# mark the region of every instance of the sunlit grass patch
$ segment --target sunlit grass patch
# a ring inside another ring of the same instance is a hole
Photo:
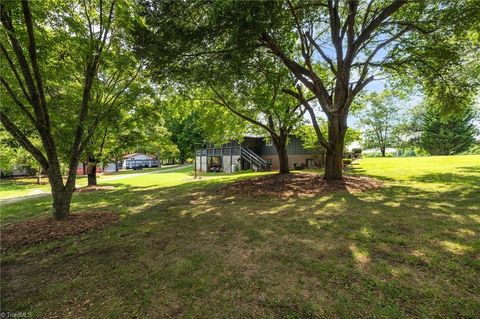
[[[110,190],[75,194],[72,207],[76,211],[91,209],[118,212],[121,221],[103,230],[7,252],[2,255],[2,308],[11,311],[31,310],[36,317],[119,317],[132,313],[141,318],[168,317],[221,318],[323,318],[330,317],[389,318],[476,317],[480,310],[478,279],[480,271],[480,197],[479,155],[440,158],[362,159],[359,165],[359,173],[383,179],[385,188],[359,193],[336,193],[282,200],[272,196],[253,197],[219,193],[219,189],[228,183],[260,175],[256,173],[206,176],[194,180],[190,167],[179,171],[137,175],[109,181],[100,179],[100,183],[116,186]],[[3,206],[1,213],[2,223],[8,223],[51,213],[49,197]]]
[[[446,240],[439,242],[441,248],[445,249],[447,251],[454,254],[460,254],[458,255],[464,254],[468,252],[473,252],[473,248],[470,246]]]

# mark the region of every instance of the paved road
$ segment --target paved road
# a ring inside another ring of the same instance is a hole
[[[193,165],[190,164],[186,165],[180,165],[147,172],[127,174],[113,175],[106,175],[102,177],[100,181],[112,181],[117,180],[139,176],[144,175],[155,174],[159,174],[167,172],[170,172],[182,169],[186,167],[190,167]],[[50,192],[46,192],[41,190],[34,190],[32,194],[28,194],[17,197],[2,199],[0,199],[0,205],[12,204],[13,203],[29,199],[41,197],[46,196],[51,194]]]

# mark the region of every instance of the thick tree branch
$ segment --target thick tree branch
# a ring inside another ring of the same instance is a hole
[[[28,1],[26,0],[22,0],[22,8],[26,26],[28,37],[28,50],[32,68],[36,84],[37,90],[40,100],[40,104],[45,122],[46,127],[50,127],[50,122],[45,95],[43,87],[43,81],[40,72],[37,60],[37,50],[33,28],[33,23]]]
[[[340,18],[338,10],[338,0],[328,0],[329,14],[330,30],[331,36],[331,40],[336,52],[337,62],[337,66],[339,69],[343,68],[343,50],[340,26]]]
[[[37,120],[43,125],[46,124],[44,111],[41,105],[36,85],[32,74],[26,58],[24,54],[21,46],[18,40],[15,35],[15,30],[13,26],[10,14],[7,11],[3,4],[0,4],[0,18],[5,29],[7,30],[7,34],[14,53],[16,57],[26,85],[28,89],[31,102],[35,112]]]
[[[306,36],[310,42],[315,48],[319,53],[323,59],[327,62],[333,74],[334,73],[336,76],[337,72],[333,62],[331,58],[326,55],[325,53],[318,44],[312,37],[310,33],[308,33],[307,31]]]
[[[309,113],[315,132],[316,132],[319,144],[323,146],[327,149],[330,149],[330,145],[325,138],[322,133],[319,125],[314,111],[307,99],[304,97],[300,89],[298,89],[298,93],[288,89],[286,89],[281,90],[285,93],[290,95],[296,98],[304,107]]]
[[[17,69],[9,55],[5,47],[0,42],[0,48],[6,59],[10,68],[13,73],[22,92],[27,100],[32,104],[31,99],[29,95],[26,90],[25,86],[17,70]]]
[[[371,21],[360,34],[357,38],[354,43],[354,52],[366,41],[367,41],[370,36],[378,27],[383,22],[397,11],[404,5],[409,1],[407,0],[395,0],[389,5],[380,11],[380,13],[374,18]]]
[[[372,5],[375,0],[370,0],[368,4],[367,5],[363,19],[362,18],[361,31],[363,31],[364,30],[367,24],[367,23],[371,9]]]
[[[360,91],[362,91],[364,87],[370,83],[375,80],[375,78],[374,76],[370,76],[364,80],[360,82],[360,80],[357,84],[353,89],[352,93],[352,97],[350,98],[354,99],[352,98],[357,95]]]
[[[278,134],[266,125],[242,113],[237,110],[228,103],[223,97],[215,88],[212,84],[210,87],[220,101],[218,101],[214,100],[215,103],[225,107],[231,111],[233,113],[245,120],[255,125],[257,125],[269,132],[269,133],[273,135],[277,135]]]
[[[88,116],[88,107],[90,99],[92,86],[95,79],[103,49],[106,42],[114,11],[115,1],[112,1],[110,7],[107,23],[105,27],[102,26],[101,32],[99,34],[99,39],[101,39],[101,43],[93,53],[88,57],[85,72],[85,77],[82,95],[82,99],[72,147],[70,155],[69,170],[66,185],[67,189],[74,189],[75,175],[76,168],[80,154],[84,146],[88,141],[82,142],[82,137],[84,133],[84,125],[85,121]],[[99,12],[102,17],[104,12]]]
[[[349,8],[348,13],[349,11],[345,24],[348,27],[346,28],[347,34],[347,53],[345,58],[346,64],[350,65],[354,58],[354,46],[355,26],[355,22],[357,13],[358,5],[358,0],[349,0],[348,4]]]
[[[299,80],[316,96],[322,106],[328,109],[331,105],[331,98],[328,93],[322,80],[313,72],[305,68],[293,60],[286,56],[286,55],[278,46],[270,35],[263,33],[261,42],[272,51],[276,56],[280,58],[287,67],[296,77]],[[306,79],[307,76],[310,80]]]
[[[22,102],[18,99],[16,95],[12,90],[9,85],[3,77],[4,76],[0,76],[0,81],[3,85],[13,100],[30,121],[33,125],[36,125],[36,121],[32,114],[30,112]]]

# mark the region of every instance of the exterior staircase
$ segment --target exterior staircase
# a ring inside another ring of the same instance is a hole
[[[267,161],[252,151],[247,148],[241,147],[240,148],[240,157],[246,161],[250,163],[250,167],[255,170],[268,170],[271,168],[270,167]]]

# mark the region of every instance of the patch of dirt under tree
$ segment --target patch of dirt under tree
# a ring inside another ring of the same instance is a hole
[[[381,181],[368,177],[352,175],[344,175],[343,181],[325,181],[321,175],[312,173],[292,173],[288,174],[276,174],[266,175],[259,177],[237,181],[222,187],[221,192],[226,195],[245,195],[249,196],[270,195],[286,198],[290,197],[313,196],[319,194],[338,192],[361,192],[369,190],[382,188],[385,185]]]
[[[102,228],[112,223],[116,222],[119,218],[117,214],[108,212],[96,212],[92,213],[71,214],[68,218],[61,220],[57,220],[51,217],[41,217],[2,226],[0,242],[1,250],[4,250],[32,245],[40,242],[61,239],[68,236],[81,234],[91,230]]]

